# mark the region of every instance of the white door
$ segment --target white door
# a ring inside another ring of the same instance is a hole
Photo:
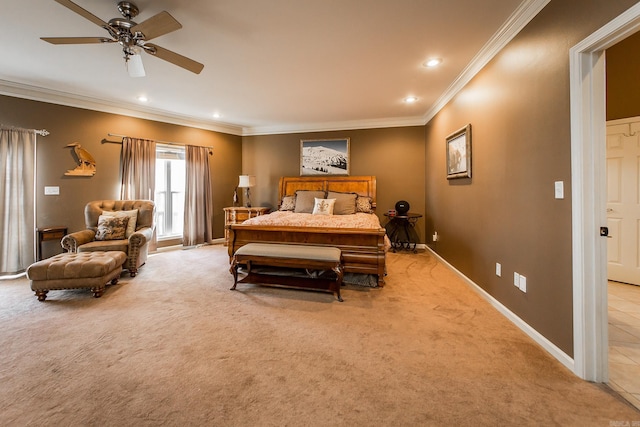
[[[636,118],[611,121],[607,123],[607,225],[609,229],[609,238],[607,242],[608,268],[608,276],[609,280],[640,285],[640,252],[639,248],[640,222],[640,118]]]

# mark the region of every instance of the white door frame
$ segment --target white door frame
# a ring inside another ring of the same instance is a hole
[[[640,3],[638,3],[572,48],[570,54],[571,140],[573,292],[574,373],[585,380],[600,382],[608,382],[608,339],[606,239],[599,236],[599,226],[606,226],[606,107],[604,50],[640,30]]]

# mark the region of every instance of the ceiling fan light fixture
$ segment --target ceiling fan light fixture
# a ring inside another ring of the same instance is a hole
[[[146,75],[144,67],[141,56],[138,52],[134,54],[125,55],[126,67],[130,77],[145,77]]]

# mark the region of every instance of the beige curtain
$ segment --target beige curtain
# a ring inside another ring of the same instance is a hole
[[[156,146],[155,141],[135,138],[125,137],[123,143],[121,164],[122,168],[121,179],[121,200],[154,200],[155,186]],[[157,247],[156,233],[154,232],[152,240],[149,244],[149,250],[154,251]]]
[[[204,147],[190,146],[186,146],[186,174],[184,219],[183,246],[191,246],[206,243],[210,243],[213,238],[212,221],[213,209],[212,194],[209,165],[209,149]]]
[[[0,275],[6,275],[20,273],[35,261],[34,241],[35,243],[34,196],[35,157],[36,137],[34,130],[0,129]]]
[[[149,140],[125,137],[123,138],[122,159],[122,173],[121,200],[153,200],[155,191],[156,142],[152,140]]]

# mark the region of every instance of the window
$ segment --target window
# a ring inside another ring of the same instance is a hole
[[[158,240],[181,238],[183,234],[184,212],[185,182],[185,147],[157,144],[156,149],[156,162],[155,197],[157,220],[156,229]]]

